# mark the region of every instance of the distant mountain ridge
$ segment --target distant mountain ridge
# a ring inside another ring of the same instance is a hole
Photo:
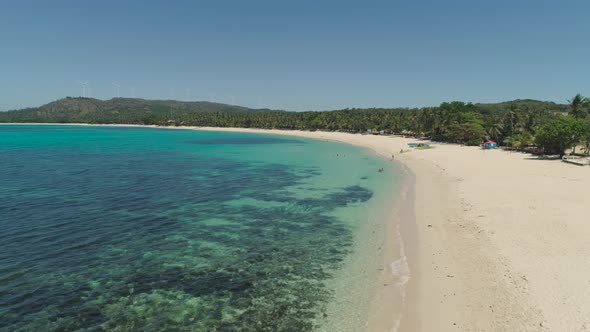
[[[516,99],[516,100],[494,103],[478,103],[474,104],[480,111],[485,112],[494,112],[501,111],[514,107],[520,109],[528,109],[538,111],[565,112],[567,112],[569,105],[565,104],[559,104],[554,102],[546,101],[542,101],[530,99]]]
[[[278,111],[280,110],[260,109],[256,109],[235,105],[204,101],[151,100],[138,98],[113,98],[109,100],[102,100],[93,98],[79,97],[66,97],[41,106],[9,111],[7,112],[23,112],[32,114],[37,113],[43,114],[58,113],[73,113],[86,114],[94,112],[108,112],[129,110],[158,111],[166,111],[213,112],[259,112]],[[482,111],[500,111],[508,108],[512,105],[518,108],[528,108],[537,110],[566,112],[568,108],[568,104],[559,104],[554,102],[529,99],[516,99],[516,100],[493,103],[475,103],[474,105]],[[409,108],[366,108],[367,110],[404,109]]]
[[[197,112],[236,112],[255,111],[255,109],[233,105],[203,101],[198,101],[192,102],[172,100],[149,100],[137,98],[115,98],[108,100],[101,100],[92,98],[74,97],[67,97],[49,103],[37,108],[40,112],[82,112],[80,113],[121,110],[127,110],[134,109],[148,111],[154,111],[167,109]]]
[[[339,119],[334,121],[348,124],[341,124],[343,128],[361,127],[370,128],[382,126],[392,121],[392,116],[416,116],[437,107],[413,108],[353,108],[329,111],[290,112],[266,109],[254,109],[241,106],[203,101],[190,102],[171,100],[150,100],[135,98],[115,98],[107,100],[79,97],[66,97],[39,107],[4,112],[0,112],[0,122],[9,123],[39,123],[43,122],[54,123],[136,124],[182,125],[235,126],[257,126],[279,128],[322,128],[327,119]],[[562,114],[570,109],[568,105],[529,99],[520,99],[516,100],[496,103],[459,104],[468,105],[473,110],[488,118],[500,115],[510,110],[531,111],[537,114]],[[372,124],[365,123],[370,118]]]
[[[179,112],[186,113],[215,113],[268,112],[273,110],[265,109],[255,109],[239,106],[203,101],[192,102],[172,100],[149,100],[137,98],[115,98],[108,100],[104,100],[82,97],[67,97],[49,103],[39,107],[4,112],[0,112],[0,122],[4,116],[13,119],[9,122],[38,122],[43,119],[52,122],[62,122],[66,123],[83,122],[112,122],[107,120],[131,116],[135,118],[140,114],[144,116],[162,116]]]

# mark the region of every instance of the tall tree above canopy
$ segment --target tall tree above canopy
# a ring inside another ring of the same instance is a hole
[[[580,118],[584,118],[586,116],[586,112],[585,107],[587,107],[590,102],[590,100],[587,98],[578,93],[570,100],[569,99],[570,106],[570,110],[569,114],[573,116],[578,119]]]

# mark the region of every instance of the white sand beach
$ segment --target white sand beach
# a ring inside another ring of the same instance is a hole
[[[182,127],[177,129],[229,131],[286,135],[343,142],[371,149],[384,158],[392,158],[405,165],[415,174],[415,225],[401,234],[407,246],[411,272],[404,316],[397,331],[590,331],[590,216],[586,208],[590,207],[590,167],[581,167],[554,160],[539,160],[528,154],[433,143],[433,149],[413,151],[401,154],[400,149],[408,149],[407,143],[416,141],[407,138],[340,133],[223,128]],[[387,313],[388,286],[384,283],[382,294],[376,301],[376,313],[367,324],[370,331],[391,331],[396,323]],[[392,268],[386,260],[383,268],[390,273]]]

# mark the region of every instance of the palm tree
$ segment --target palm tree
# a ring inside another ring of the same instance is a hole
[[[585,115],[585,111],[583,108],[589,104],[590,100],[587,98],[578,93],[570,100],[569,100],[571,111],[568,113],[576,118],[583,118],[586,114]]]
[[[503,125],[500,123],[495,123],[491,125],[490,126],[487,131],[490,137],[496,141],[498,141],[498,138],[502,135]]]
[[[534,134],[535,130],[535,126],[537,121],[537,116],[533,110],[527,109],[525,111],[524,118],[524,122],[523,124],[524,130],[532,134]]]
[[[517,108],[515,104],[511,104],[507,112],[505,113],[504,118],[505,123],[508,125],[507,135],[513,135],[515,132],[515,128],[518,123],[519,119],[519,116]]]

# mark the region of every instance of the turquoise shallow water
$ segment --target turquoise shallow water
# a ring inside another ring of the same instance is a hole
[[[390,163],[352,146],[311,140],[265,135],[110,127],[40,126],[0,126],[0,331],[81,330],[285,331],[308,331],[329,323],[335,302],[342,292],[336,285],[350,285],[352,279],[338,278],[351,268],[347,262],[362,264],[360,239],[377,225],[366,216],[391,197],[391,183],[398,180]],[[348,316],[363,310],[353,304],[341,310]],[[365,276],[364,284],[373,282],[370,276]]]

